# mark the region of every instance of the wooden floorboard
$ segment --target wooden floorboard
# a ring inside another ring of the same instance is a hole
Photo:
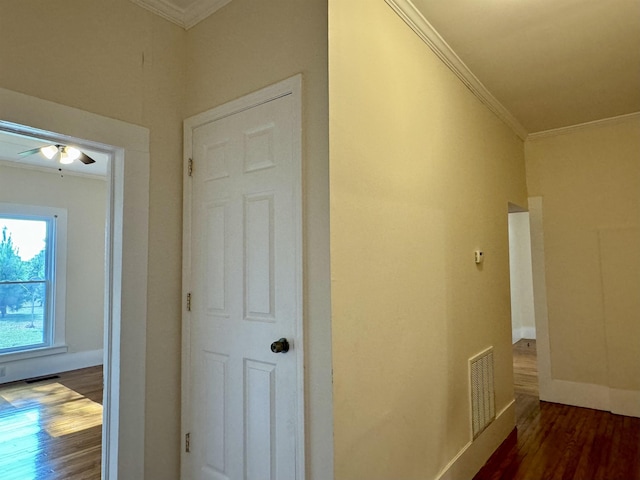
[[[103,384],[102,367],[98,366],[59,374],[59,378],[46,379],[29,384],[23,381],[0,385],[0,480],[100,480],[101,470],[102,401]]]
[[[538,381],[536,340],[521,339],[517,343],[513,345],[514,385],[515,394],[522,394],[535,396],[539,396],[538,385]]]
[[[538,401],[538,384],[535,349],[535,340],[520,340],[514,347],[514,386],[516,402],[516,421],[517,427],[474,478],[474,480],[640,480],[640,419],[612,414],[608,412]]]

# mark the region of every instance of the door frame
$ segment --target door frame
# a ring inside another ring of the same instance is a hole
[[[302,174],[302,75],[298,74],[290,78],[186,119],[184,123],[183,182],[183,245],[182,286],[183,290],[182,323],[182,396],[181,431],[182,437],[181,460],[181,478],[188,479],[186,439],[191,422],[191,384],[190,371],[191,349],[191,317],[186,298],[191,290],[191,272],[192,211],[191,206],[193,191],[190,175],[193,139],[193,131],[199,127],[291,94],[293,105],[292,123],[293,127],[292,146],[292,158],[295,182],[293,194],[294,207],[296,276],[297,282],[296,300],[297,308],[296,322],[297,338],[295,352],[297,364],[297,427],[296,464],[297,480],[305,480],[305,409],[304,348],[303,289]]]
[[[117,480],[120,472],[139,479],[144,477],[145,349],[147,284],[149,161],[149,131],[145,128],[59,104],[0,88],[0,130],[46,139],[60,143],[74,143],[110,155],[106,251],[104,342],[103,348],[104,393],[101,479],[106,480]],[[120,376],[120,364],[127,364],[127,376]]]

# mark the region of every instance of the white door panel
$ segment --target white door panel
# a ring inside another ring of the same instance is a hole
[[[300,160],[297,149],[299,130],[294,95],[288,94],[194,128],[192,139],[193,170],[191,204],[191,240],[190,389],[190,453],[184,458],[190,465],[191,478],[207,480],[289,480],[300,478],[300,425],[301,357],[296,350],[302,345],[301,329]],[[270,345],[282,336],[289,341],[291,350],[286,353],[272,353]]]

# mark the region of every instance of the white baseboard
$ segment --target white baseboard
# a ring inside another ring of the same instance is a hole
[[[557,403],[612,412],[612,413],[627,416],[640,417],[640,391],[614,389],[607,386],[573,382],[554,379],[548,382],[540,383],[540,400]]]
[[[640,418],[640,391],[615,389],[611,388],[610,391],[610,404],[612,413],[622,415],[636,417]]]
[[[473,441],[469,442],[443,470],[436,478],[436,480],[471,480],[512,431],[515,427],[515,401],[512,400],[506,407],[497,414],[495,419],[480,436]]]
[[[605,386],[552,379],[550,382],[544,384],[541,378],[540,389],[540,400],[545,401],[593,409],[609,411],[609,388]]]
[[[522,339],[536,339],[536,331],[535,327],[521,327],[512,329],[512,343],[516,343],[518,341]]]
[[[64,372],[103,364],[103,349],[85,351],[73,353],[64,353],[19,360],[10,362],[0,363],[0,367],[4,367],[5,376],[0,377],[0,383],[5,383]]]

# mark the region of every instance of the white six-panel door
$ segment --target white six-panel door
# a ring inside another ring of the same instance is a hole
[[[301,202],[299,90],[283,94],[267,89],[262,99],[254,94],[242,104],[228,105],[213,115],[214,120],[191,128],[193,168],[190,180],[190,212],[189,279],[191,299],[188,315],[188,376],[184,384],[189,390],[185,430],[189,435],[189,452],[183,456],[185,477],[206,480],[292,480],[301,478],[304,463],[302,453],[302,354]],[[273,353],[271,344],[284,337],[291,347],[287,353]]]

